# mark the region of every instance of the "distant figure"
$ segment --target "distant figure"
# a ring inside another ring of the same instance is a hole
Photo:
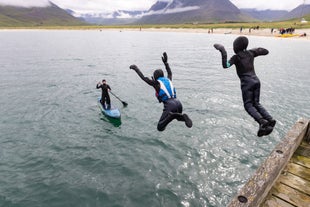
[[[240,33],[242,33],[243,27],[240,27]]]
[[[164,109],[157,126],[158,131],[163,131],[170,122],[174,119],[180,121],[184,121],[186,126],[190,128],[192,127],[192,122],[190,118],[189,118],[187,114],[182,114],[182,105],[180,101],[176,97],[176,91],[172,83],[172,73],[168,63],[168,56],[164,51],[163,55],[162,60],[165,65],[167,73],[168,73],[167,77],[164,77],[164,73],[162,69],[158,69],[154,71],[152,79],[144,76],[140,70],[136,65],[130,65],[130,69],[134,70],[138,74],[140,78],[155,89],[156,94],[155,94],[159,102],[164,104]]]
[[[102,82],[98,82],[96,86],[97,89],[100,89],[101,87],[102,91],[101,99],[100,101],[104,108],[106,109],[110,109],[111,107],[111,103],[110,99],[109,92],[111,89],[109,85],[107,84],[105,79],[103,79]]]
[[[259,129],[256,135],[260,137],[270,134],[273,130],[274,125],[275,127],[276,121],[272,117],[259,102],[260,96],[260,81],[255,73],[254,66],[254,58],[258,56],[265,55],[269,53],[267,49],[261,48],[257,48],[246,50],[248,45],[248,39],[243,36],[239,36],[233,43],[233,47],[235,54],[227,62],[227,53],[223,45],[215,44],[214,47],[221,52],[222,58],[222,64],[223,68],[228,68],[235,64],[238,76],[240,78],[242,94],[243,99],[244,107],[248,114],[253,117],[255,121],[259,123]]]

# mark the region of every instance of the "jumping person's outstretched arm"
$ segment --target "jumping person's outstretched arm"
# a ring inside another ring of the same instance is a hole
[[[250,50],[254,55],[254,57],[265,55],[266,55],[270,52],[266,49],[264,48],[254,48]]]
[[[162,58],[162,60],[165,65],[165,67],[167,72],[167,76],[171,81],[172,79],[172,73],[170,67],[168,63],[168,57],[166,52],[164,52]]]
[[[138,67],[136,65],[132,65],[131,64],[130,69],[135,70],[137,74],[138,74],[141,79],[151,86],[157,85],[155,84],[157,83],[153,80],[147,77],[145,77]]]
[[[227,53],[223,45],[219,44],[214,44],[215,49],[219,50],[221,52],[222,60],[222,64],[223,68],[227,68],[231,66],[230,62],[227,61]]]

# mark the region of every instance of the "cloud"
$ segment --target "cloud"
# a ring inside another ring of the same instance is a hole
[[[9,6],[14,6],[27,7],[45,7],[50,5],[50,2],[47,0],[0,0],[0,5]]]
[[[166,9],[155,11],[151,11],[147,13],[144,13],[143,16],[152,15],[161,14],[165,14],[178,13],[187,11],[196,10],[200,8],[201,7],[195,6],[192,6],[188,7],[182,7],[170,9]]]
[[[53,2],[57,5],[62,8],[67,8],[81,14],[92,13],[103,13],[112,12],[116,10],[146,10],[150,8],[156,1],[157,0],[50,0]]]

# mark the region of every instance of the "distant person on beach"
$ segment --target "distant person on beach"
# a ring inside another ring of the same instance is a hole
[[[164,73],[162,69],[158,69],[154,71],[152,79],[144,76],[140,70],[136,65],[130,65],[130,69],[134,70],[138,74],[140,78],[155,89],[155,94],[159,102],[164,104],[164,109],[157,126],[158,131],[163,131],[170,122],[175,119],[179,121],[184,121],[186,126],[190,128],[192,127],[192,122],[190,118],[189,118],[187,114],[182,114],[182,105],[180,101],[176,97],[176,91],[172,83],[172,73],[170,67],[168,63],[168,57],[165,51],[162,56],[162,60],[166,68],[167,73],[167,77],[164,77]]]
[[[235,39],[233,43],[233,47],[235,54],[227,62],[227,53],[223,45],[219,44],[214,44],[214,47],[221,52],[222,60],[222,64],[223,68],[228,68],[235,64],[237,73],[241,83],[241,88],[244,107],[248,114],[253,117],[255,121],[259,123],[259,129],[256,135],[260,137],[263,136],[268,135],[272,132],[276,122],[272,117],[260,103],[260,81],[255,73],[254,66],[254,58],[262,55],[266,55],[270,52],[266,49],[262,48],[256,48],[248,50],[247,51],[248,41],[247,37],[241,36]]]
[[[101,99],[100,101],[104,108],[106,109],[110,109],[111,105],[110,96],[109,97],[109,92],[111,89],[109,85],[107,84],[105,79],[103,79],[102,82],[98,82],[96,86],[97,89],[102,89],[102,94]]]

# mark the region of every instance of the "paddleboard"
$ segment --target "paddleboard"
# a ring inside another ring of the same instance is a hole
[[[101,99],[101,97],[98,97],[98,105],[103,114],[108,117],[116,119],[120,119],[121,117],[121,115],[119,109],[115,107],[112,104],[111,107],[108,109],[102,105],[100,101]]]

